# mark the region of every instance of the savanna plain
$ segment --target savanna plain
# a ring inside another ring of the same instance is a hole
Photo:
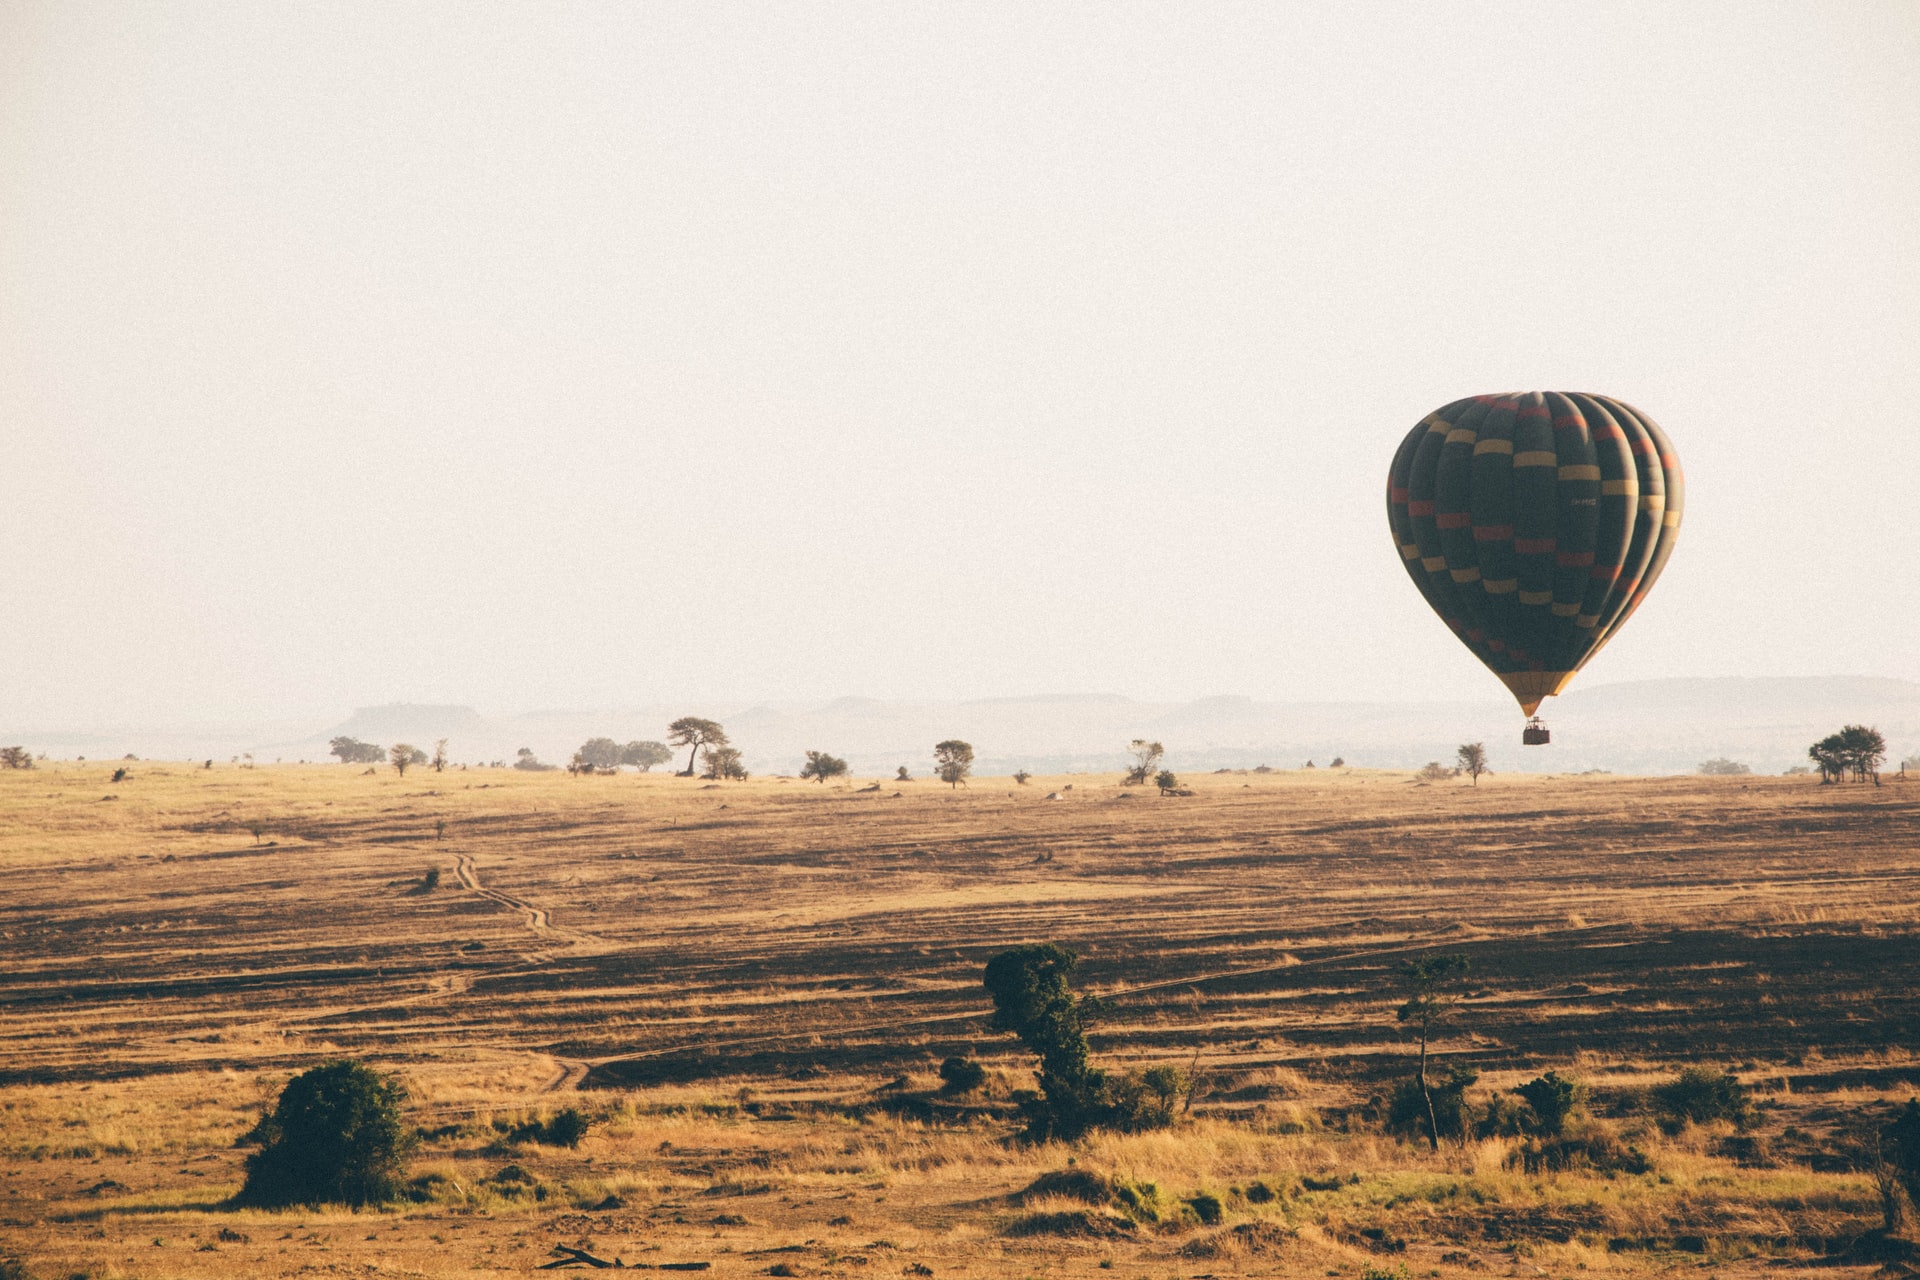
[[[1920,1084],[1920,783],[1821,785],[1809,779],[1499,775],[1422,784],[1405,773],[1335,770],[1206,774],[1174,797],[1100,777],[813,783],[352,767],[46,763],[0,774],[0,1247],[32,1277],[481,1276],[592,1262],[733,1276],[1266,1276],[1874,1273],[1908,1266],[1886,1236],[1877,1135]],[[291,1076],[339,1057],[363,1061],[405,1083],[407,1123],[418,1135],[404,1196],[376,1208],[236,1208],[255,1122]],[[997,953],[1044,941],[1079,953],[1076,991],[1105,998],[1090,1035],[1095,1064],[1116,1074],[1170,1065],[1186,1080],[1167,1127],[1027,1143],[1014,1093],[1033,1087],[1034,1058],[993,1028],[983,969]],[[1432,1144],[1387,1114],[1418,1057],[1396,966],[1443,953],[1470,965],[1432,1047],[1435,1077],[1470,1067],[1466,1131]],[[1751,1097],[1739,1118],[1689,1119],[1659,1109],[1662,1087],[1686,1066],[1734,1073]],[[1581,1082],[1582,1100],[1552,1141],[1502,1123],[1518,1086],[1549,1070]],[[939,1064],[957,1055],[986,1068],[977,1091],[944,1090]],[[569,1107],[590,1121],[575,1146],[542,1139]]]

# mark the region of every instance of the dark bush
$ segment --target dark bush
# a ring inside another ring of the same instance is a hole
[[[978,1062],[970,1058],[959,1056],[950,1056],[940,1064],[939,1072],[942,1082],[941,1092],[951,1095],[964,1095],[980,1089],[986,1081],[986,1071]]]
[[[1248,1186],[1245,1191],[1245,1198],[1249,1203],[1258,1205],[1270,1203],[1276,1200],[1277,1195],[1274,1189],[1264,1181],[1255,1181]]]
[[[1429,1080],[1435,1122],[1440,1136],[1459,1138],[1464,1135],[1467,1117],[1465,1090],[1477,1081],[1478,1073],[1470,1068],[1452,1067],[1446,1080]],[[1396,1086],[1390,1102],[1387,1124],[1390,1131],[1400,1134],[1425,1134],[1427,1127],[1426,1101],[1417,1080],[1407,1080]]]
[[[1186,1200],[1186,1204],[1193,1209],[1196,1216],[1203,1225],[1216,1225],[1221,1221],[1224,1213],[1223,1205],[1218,1197],[1208,1192],[1200,1192]]]
[[[1549,1071],[1513,1090],[1527,1105],[1532,1114],[1534,1132],[1544,1136],[1558,1137],[1563,1131],[1568,1117],[1581,1100],[1585,1090],[1579,1081],[1559,1077],[1556,1072]]]
[[[556,1114],[545,1126],[544,1143],[575,1149],[590,1130],[590,1120],[577,1108],[569,1107]]]
[[[267,1207],[337,1203],[357,1206],[389,1200],[397,1194],[414,1135],[403,1126],[400,1113],[405,1094],[402,1084],[358,1062],[336,1061],[309,1070],[291,1080],[282,1091],[272,1113],[260,1127],[262,1146],[246,1161],[246,1180],[236,1200],[243,1204]]]
[[[1013,1196],[1016,1202],[1023,1205],[1037,1199],[1055,1197],[1077,1200],[1094,1205],[1104,1204],[1115,1198],[1115,1186],[1109,1179],[1099,1174],[1075,1167],[1045,1172]]]
[[[1706,1067],[1687,1067],[1673,1079],[1656,1086],[1651,1091],[1652,1101],[1659,1112],[1675,1125],[1687,1122],[1704,1123],[1719,1120],[1727,1120],[1743,1126],[1750,1120],[1752,1110],[1748,1091],[1731,1072],[1716,1072]]]

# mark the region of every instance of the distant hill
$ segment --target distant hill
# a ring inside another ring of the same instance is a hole
[[[688,713],[721,720],[755,773],[795,773],[809,748],[846,756],[859,776],[890,776],[900,764],[919,777],[930,771],[932,744],[956,736],[975,744],[981,774],[1118,770],[1134,737],[1160,740],[1175,772],[1224,768],[1325,766],[1338,756],[1355,765],[1398,768],[1451,759],[1457,744],[1484,741],[1497,771],[1687,773],[1707,758],[1728,757],[1770,774],[1804,762],[1807,745],[1846,722],[1874,724],[1888,737],[1894,760],[1920,753],[1920,682],[1870,677],[1680,678],[1578,688],[1544,708],[1555,742],[1544,749],[1519,746],[1521,716],[1503,692],[1461,702],[1265,702],[1226,694],[1180,703],[1139,701],[1112,694],[1068,694],[937,702],[844,697],[824,702],[713,704],[693,701],[592,711],[554,709],[493,718],[461,705],[398,704],[361,708],[336,726],[303,735],[282,730],[62,735],[0,734],[0,739],[65,756],[139,754],[225,758],[248,750],[261,760],[326,759],[329,738],[344,735],[386,745],[402,740],[425,746],[444,736],[455,761],[510,760],[521,746],[560,764],[588,737],[664,740],[668,721]]]

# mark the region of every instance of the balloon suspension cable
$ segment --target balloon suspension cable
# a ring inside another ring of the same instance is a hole
[[[1551,739],[1550,731],[1543,721],[1536,715],[1528,719],[1523,730],[1523,745],[1544,745],[1550,743]]]

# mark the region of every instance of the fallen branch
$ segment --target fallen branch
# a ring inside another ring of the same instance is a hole
[[[583,1249],[556,1244],[550,1252],[566,1255],[542,1265],[535,1269],[558,1269],[581,1266],[603,1269],[639,1269],[686,1272],[708,1270],[712,1264],[706,1261],[659,1263],[626,1263],[617,1256],[611,1261],[597,1257]]]

